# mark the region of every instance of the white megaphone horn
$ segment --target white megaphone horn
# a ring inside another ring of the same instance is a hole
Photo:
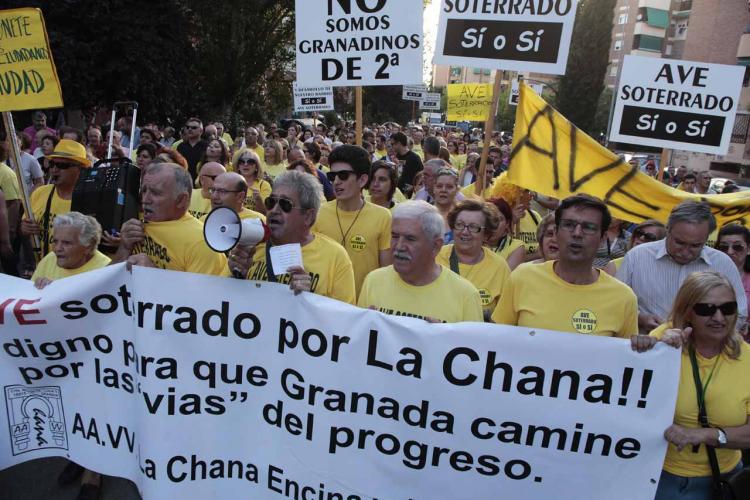
[[[245,246],[253,246],[270,238],[270,229],[259,219],[247,218],[242,220],[235,211],[226,207],[218,207],[211,211],[204,222],[204,238],[208,246],[216,252],[227,252],[239,244]]]

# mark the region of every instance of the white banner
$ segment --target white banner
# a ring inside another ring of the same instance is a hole
[[[419,105],[420,109],[438,111],[441,107],[442,94],[438,93],[427,93],[423,99],[421,100]]]
[[[304,112],[325,111],[334,109],[333,87],[329,86],[305,88],[298,86],[297,82],[293,82],[294,104],[294,108],[295,112]]]
[[[611,141],[722,155],[728,153],[745,70],[744,66],[734,66],[626,55],[624,61],[613,115]]]
[[[474,67],[502,70],[535,72],[561,75],[565,73],[576,10],[577,0],[478,1],[456,0],[442,0],[441,10],[434,59],[434,64]]]
[[[300,85],[311,87],[324,85],[341,86],[391,85],[413,84],[422,81],[423,55],[423,0],[295,0],[296,31],[296,73]]]
[[[404,85],[402,88],[402,99],[412,101],[419,101],[423,99],[427,94],[427,86],[419,84],[421,85]]]
[[[285,286],[134,267],[131,275],[122,265],[56,281],[40,292],[28,282],[0,274],[0,378],[4,389],[0,425],[9,438],[0,440],[0,469],[43,456],[65,456],[97,472],[129,478],[137,484],[145,499],[293,498],[402,499],[652,499],[667,447],[662,432],[672,422],[679,371],[679,352],[662,344],[646,354],[632,353],[628,341],[486,324],[429,324],[417,319],[388,316],[308,293],[297,297]]]

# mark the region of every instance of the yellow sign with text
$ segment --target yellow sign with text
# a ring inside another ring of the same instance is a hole
[[[0,112],[33,109],[42,109],[63,106],[62,92],[52,56],[41,10],[33,8],[0,10]]]
[[[471,84],[449,84],[447,95],[447,121],[486,121],[492,105],[492,84],[481,84],[473,83]]]
[[[693,199],[706,201],[712,208],[719,226],[733,221],[750,226],[750,191],[718,195],[698,195],[671,188],[639,171],[577,128],[526,85],[522,83],[520,91],[520,102],[517,109],[510,165],[508,171],[508,181],[521,187],[560,199],[579,193],[585,193],[602,199],[608,206],[614,217],[633,222],[654,219],[666,222],[672,208],[684,200]]]

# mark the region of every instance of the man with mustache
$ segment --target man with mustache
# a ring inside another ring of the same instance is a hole
[[[394,206],[391,234],[392,265],[374,270],[365,278],[358,301],[359,306],[378,310],[387,314],[420,318],[432,322],[442,322],[483,321],[481,299],[478,291],[470,282],[437,263],[435,259],[443,245],[444,223],[443,218],[435,207],[424,201],[407,201]]]
[[[582,194],[572,196],[563,200],[555,213],[556,238],[559,249],[559,259],[545,262],[540,264],[519,266],[511,275],[509,292],[503,294],[492,316],[492,320],[497,323],[583,334],[628,338],[638,333],[638,310],[636,296],[626,285],[593,266],[594,258],[611,222],[611,216],[606,205],[599,200],[587,195]]]

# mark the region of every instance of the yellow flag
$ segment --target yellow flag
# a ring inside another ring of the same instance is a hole
[[[63,106],[62,94],[54,62],[52,56],[41,10],[34,8],[0,10],[0,112],[31,109],[42,109]]]
[[[710,204],[720,226],[729,222],[750,223],[750,191],[719,195],[697,195],[674,189],[646,175],[579,130],[526,85],[522,84],[520,90],[520,101],[517,110],[508,180],[521,187],[560,199],[576,193],[585,193],[602,199],[608,206],[614,217],[634,222],[655,218],[665,223],[673,206],[687,199],[700,199]]]
[[[486,121],[492,105],[492,84],[481,84],[473,83],[471,84],[449,84],[447,95],[447,121]]]

